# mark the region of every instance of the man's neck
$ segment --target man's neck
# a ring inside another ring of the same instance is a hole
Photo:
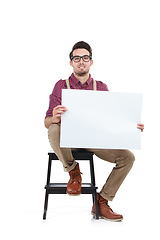
[[[80,76],[75,73],[74,72],[74,76],[83,84],[87,81],[89,77],[89,73],[85,74],[87,75],[81,76]]]

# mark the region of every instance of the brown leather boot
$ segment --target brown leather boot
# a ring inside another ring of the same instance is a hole
[[[82,172],[81,174],[79,167],[79,164],[77,163],[76,167],[72,170],[69,172],[70,178],[70,179],[67,185],[67,194],[71,195],[76,196],[81,194],[81,184],[82,180],[81,176]]]
[[[99,212],[99,217],[100,217],[107,220],[112,221],[119,221],[123,220],[123,216],[119,214],[113,212],[113,211],[108,204],[108,200],[104,199],[98,192],[97,195],[98,206]],[[95,216],[96,215],[95,212],[95,204],[93,204],[92,210],[91,214]]]

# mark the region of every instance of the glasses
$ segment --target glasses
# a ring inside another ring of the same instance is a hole
[[[88,62],[92,59],[91,56],[85,55],[81,56],[75,56],[71,57],[71,62],[73,60],[75,62],[80,62],[81,58],[84,62]]]

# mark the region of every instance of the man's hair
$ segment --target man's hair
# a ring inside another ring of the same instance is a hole
[[[73,51],[76,49],[80,49],[78,48],[83,49],[81,48],[88,50],[89,52],[89,54],[92,58],[92,49],[89,44],[83,41],[81,41],[77,42],[73,47],[72,50],[69,55],[70,58],[70,60],[73,55]]]

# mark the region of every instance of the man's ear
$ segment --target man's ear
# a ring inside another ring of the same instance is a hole
[[[73,66],[71,59],[70,61],[70,66]]]
[[[93,64],[93,60],[91,58],[90,65],[91,67]]]

